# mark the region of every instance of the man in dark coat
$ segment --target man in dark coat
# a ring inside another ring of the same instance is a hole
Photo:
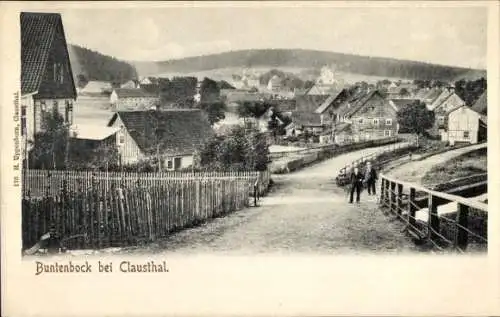
[[[368,190],[368,195],[372,195],[370,194],[376,195],[376,182],[378,178],[377,172],[376,171],[371,164],[371,162],[367,162],[365,173],[365,178],[364,180]]]
[[[359,170],[356,166],[350,176],[351,189],[350,194],[350,199],[349,203],[353,203],[353,198],[355,190],[356,192],[356,202],[359,203],[360,201],[360,194],[363,184],[363,179],[364,179],[363,175]]]

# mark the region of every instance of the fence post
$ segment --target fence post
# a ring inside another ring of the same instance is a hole
[[[385,193],[384,202],[384,206],[386,206],[390,208],[390,181],[386,179],[385,186]]]
[[[390,184],[390,211],[393,212],[396,207],[396,193],[395,191],[396,187],[396,183],[391,181]]]
[[[457,218],[456,217],[457,224],[455,225],[456,229],[455,236],[455,246],[459,248],[460,250],[465,251],[468,243],[468,233],[466,229],[468,226],[468,219],[469,207],[463,204],[458,203],[458,207]]]
[[[433,239],[437,236],[435,232],[439,232],[439,228],[440,226],[439,221],[439,217],[437,213],[437,206],[434,201],[434,197],[432,194],[428,194],[428,235],[429,239]]]
[[[382,206],[383,206],[385,202],[384,203],[385,193],[385,184],[386,180],[383,176],[382,178],[381,183],[380,197],[379,201]]]
[[[397,196],[396,201],[397,215],[400,216],[401,216],[402,212],[401,207],[402,204],[401,204],[403,188],[403,185],[398,183],[397,186]]]
[[[416,211],[415,202],[416,192],[415,188],[411,187],[410,190],[408,204],[408,220],[410,227],[415,227],[416,225],[416,221],[415,217],[416,215]]]

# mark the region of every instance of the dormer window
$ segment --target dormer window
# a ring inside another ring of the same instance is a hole
[[[392,125],[392,119],[386,119],[385,124],[388,126]]]

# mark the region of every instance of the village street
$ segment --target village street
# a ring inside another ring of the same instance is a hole
[[[377,209],[376,198],[363,192],[360,205],[349,205],[346,193],[343,189],[336,186],[334,179],[337,173],[346,163],[362,156],[376,152],[384,147],[378,147],[347,153],[291,174],[272,176],[276,184],[268,196],[262,198],[257,208],[253,207],[238,211],[223,218],[215,219],[202,226],[184,230],[163,241],[144,246],[115,250],[119,253],[209,253],[218,252],[238,254],[304,252],[332,254],[374,252],[405,252],[415,250],[411,241],[400,232],[402,225],[396,222],[391,222],[390,218]]]

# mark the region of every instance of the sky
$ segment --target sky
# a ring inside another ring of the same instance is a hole
[[[296,48],[321,50],[362,55],[388,57],[475,68],[486,68],[487,36],[487,9],[479,7],[385,7],[320,7],[316,6],[298,7],[257,7],[231,7],[222,3],[215,7],[181,7],[141,8],[85,9],[77,8],[57,10],[61,12],[68,42],[86,47],[125,60],[145,61],[164,60],[244,49],[275,48]]]

